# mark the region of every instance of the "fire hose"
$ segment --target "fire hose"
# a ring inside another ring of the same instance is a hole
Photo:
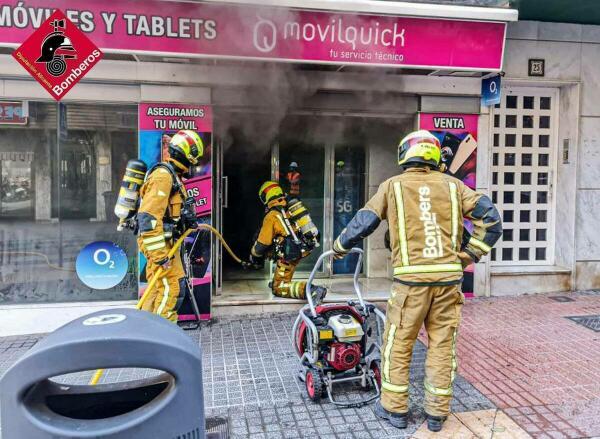
[[[183,243],[187,236],[196,231],[202,229],[207,230],[214,234],[219,240],[230,256],[238,263],[242,265],[246,263],[234,253],[223,237],[220,232],[213,227],[207,224],[199,224],[195,229],[187,229],[176,241],[168,253],[168,257],[169,259],[173,258]],[[157,282],[161,276],[164,270],[162,267],[159,267],[152,278],[149,282],[142,296],[138,301],[136,305],[136,309],[142,309],[143,306],[149,295],[148,293],[153,290]],[[96,385],[103,375],[105,369],[98,369],[95,373],[90,381],[89,385]]]

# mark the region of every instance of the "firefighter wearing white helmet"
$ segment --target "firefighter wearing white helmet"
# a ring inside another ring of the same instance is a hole
[[[390,232],[394,281],[387,309],[387,317],[381,354],[382,396],[375,409],[376,414],[398,428],[406,428],[408,416],[409,369],[414,342],[423,323],[428,333],[429,345],[425,367],[425,409],[430,430],[439,432],[450,411],[453,381],[457,372],[456,341],[464,298],[460,288],[464,268],[489,252],[502,233],[499,213],[488,197],[472,190],[459,180],[440,171],[441,150],[439,140],[428,131],[420,130],[403,137],[398,147],[398,163],[405,171],[382,183],[377,192],[355,216],[333,244],[337,257],[341,257],[365,237],[372,233],[382,220],[387,220]],[[463,217],[470,219],[474,227],[473,234],[463,231]]]
[[[152,312],[174,322],[177,321],[177,308],[181,300],[180,294],[184,294],[185,276],[180,254],[169,260],[168,254],[178,233],[189,227],[195,227],[195,219],[192,212],[187,212],[193,218],[186,218],[186,210],[182,208],[187,197],[181,178],[189,173],[191,167],[197,165],[204,152],[204,146],[201,138],[196,132],[189,130],[178,131],[170,140],[168,145],[169,157],[166,161],[158,163],[147,172],[145,180],[140,190],[141,202],[137,215],[139,232],[138,244],[147,261],[146,275],[149,280],[160,267],[164,268],[163,275],[144,304],[144,310]]]

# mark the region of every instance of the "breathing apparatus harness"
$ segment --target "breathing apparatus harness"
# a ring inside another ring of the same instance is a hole
[[[294,198],[287,200],[287,207],[279,205],[271,207],[269,211],[274,210],[278,213],[277,217],[281,222],[286,234],[282,239],[275,241],[272,256],[274,260],[282,260],[285,262],[292,262],[310,255],[314,248],[319,247],[319,234],[306,209],[299,199]],[[292,209],[296,206],[296,210]]]

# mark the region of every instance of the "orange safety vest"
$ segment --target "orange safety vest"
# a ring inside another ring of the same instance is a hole
[[[290,188],[289,189],[289,195],[296,196],[300,195],[300,184],[301,174],[298,172],[288,172],[286,177],[289,183]]]

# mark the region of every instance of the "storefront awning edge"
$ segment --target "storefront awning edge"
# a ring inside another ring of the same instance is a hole
[[[517,9],[480,7],[453,5],[448,5],[425,3],[415,3],[374,0],[204,0],[203,3],[221,3],[262,6],[294,8],[308,10],[339,11],[337,12],[395,15],[404,16],[427,17],[484,21],[510,22],[518,20],[518,13]]]

